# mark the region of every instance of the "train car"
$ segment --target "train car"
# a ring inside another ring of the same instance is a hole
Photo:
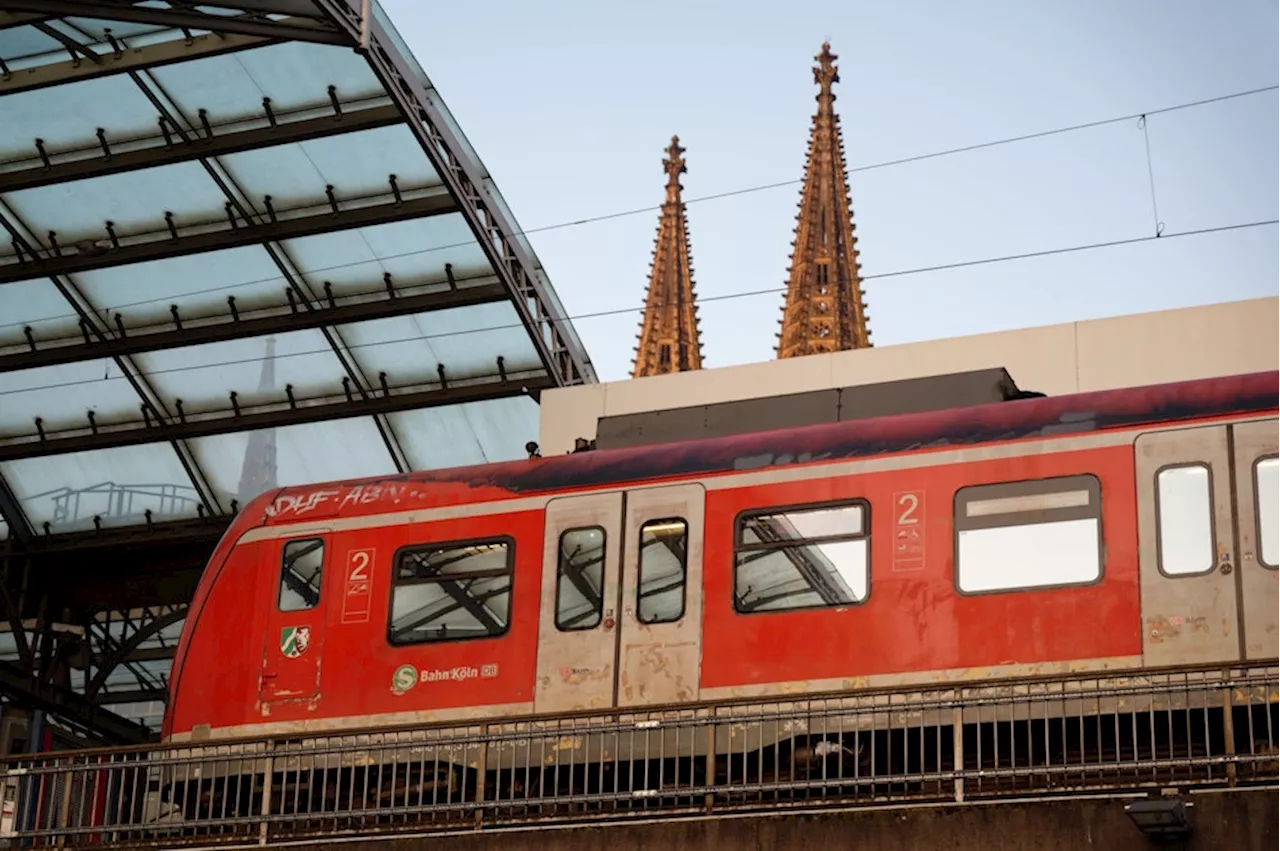
[[[174,660],[163,737],[168,742],[212,742],[241,737],[324,734],[383,726],[472,721],[957,680],[1276,659],[1277,652],[1277,372],[1039,398],[734,436],[274,490],[246,505],[225,534],[201,579]]]

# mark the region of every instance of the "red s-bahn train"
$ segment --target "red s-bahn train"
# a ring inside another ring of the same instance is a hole
[[[866,419],[767,432],[274,490],[245,506],[220,542],[198,586],[174,660],[163,737],[179,742],[701,701],[740,696],[790,695],[942,680],[1276,659],[1277,653],[1277,472],[1277,372],[1262,373]]]

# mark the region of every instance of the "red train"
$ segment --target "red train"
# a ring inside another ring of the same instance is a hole
[[[704,700],[730,696],[805,693],[900,683],[1277,658],[1277,373],[1273,372],[894,416],[745,435],[276,490],[247,504],[224,536],[201,580],[174,660],[164,738],[183,741]]]

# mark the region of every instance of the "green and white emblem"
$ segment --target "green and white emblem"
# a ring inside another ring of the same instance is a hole
[[[296,627],[282,627],[280,642],[280,648],[283,655],[288,658],[296,658],[305,653],[310,642],[310,626],[300,626]]]
[[[396,669],[392,678],[392,690],[394,695],[402,695],[413,687],[418,682],[418,671],[413,665],[405,664]]]

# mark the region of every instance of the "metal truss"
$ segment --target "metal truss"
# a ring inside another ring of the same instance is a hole
[[[194,132],[189,139],[181,138],[167,118],[158,120],[158,133],[144,140],[130,139],[127,147],[116,145],[104,133],[93,148],[50,156],[40,147],[34,147],[33,167],[0,173],[0,192],[9,192],[175,164],[273,146],[312,140],[340,134],[380,128],[401,122],[403,118],[395,107],[385,104],[366,106],[343,104],[341,111],[317,115],[311,110],[296,114],[273,112],[266,98],[263,119],[268,125],[249,129],[226,129],[212,124],[203,134]]]
[[[541,370],[517,374],[499,373],[495,376],[462,380],[455,384],[446,376],[443,384],[383,389],[382,394],[361,399],[339,395],[317,399],[298,400],[254,410],[232,410],[186,417],[179,414],[178,422],[160,423],[144,421],[127,425],[95,428],[68,434],[44,436],[0,445],[0,462],[20,459],[165,441],[178,441],[227,433],[383,414],[526,395],[536,396],[542,391],[560,386],[556,380]],[[503,367],[499,356],[499,370]]]
[[[409,67],[409,60],[399,54],[379,21],[370,14],[365,17],[346,0],[315,0],[338,20],[365,54],[373,68],[407,118],[409,126],[455,198],[459,200],[463,214],[485,254],[501,276],[519,316],[548,370],[569,386],[597,380],[589,358],[566,327],[568,319],[552,307],[555,303],[540,276],[541,272],[518,239],[520,233],[501,206],[489,199],[488,179],[466,155],[466,146],[450,127],[436,101],[435,93],[424,85],[424,77]]]
[[[115,357],[321,327],[506,301],[506,290],[497,283],[475,284],[441,291],[406,295],[384,285],[389,282],[384,279],[382,288],[365,295],[336,298],[330,293],[323,306],[307,311],[301,310],[297,302],[256,316],[230,312],[213,320],[202,319],[200,324],[186,325],[175,311],[173,324],[129,330],[128,335],[99,340],[88,335],[68,341],[36,343],[31,337],[29,351],[0,355],[0,373],[69,363],[103,357]]]
[[[72,274],[117,266],[266,243],[455,212],[459,209],[447,194],[437,193],[418,198],[359,206],[343,210],[335,198],[327,208],[311,207],[306,213],[283,219],[279,213],[276,221],[258,222],[237,215],[228,201],[228,215],[224,225],[215,230],[183,234],[177,227],[143,236],[134,235],[128,243],[109,232],[84,250],[73,253],[55,245],[39,248],[13,234],[18,261],[0,266],[0,284],[47,276]]]
[[[174,3],[170,9],[160,9],[125,0],[5,0],[6,7],[16,11],[43,14],[53,17],[73,16],[124,21],[184,29],[208,30],[221,33],[234,33],[265,38],[342,45],[349,43],[349,39],[324,16],[315,14],[315,6],[308,2],[290,2],[286,0],[259,0],[255,2],[240,0],[219,0],[215,6],[243,10],[240,16],[217,15],[203,12],[195,3]],[[267,16],[282,14],[292,16],[282,20]]]

